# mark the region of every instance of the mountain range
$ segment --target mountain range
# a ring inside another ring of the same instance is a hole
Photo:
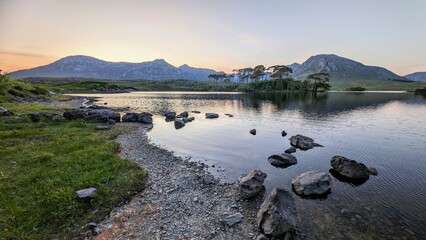
[[[174,66],[161,59],[138,63],[104,61],[90,56],[77,55],[75,56],[69,56],[58,60],[50,64],[30,69],[13,72],[10,75],[17,78],[40,77],[55,77],[59,78],[68,77],[94,78],[98,79],[127,80],[134,79],[157,80],[179,79],[196,80],[208,80],[208,75],[222,73],[212,69],[191,67],[185,64],[179,67]],[[400,76],[382,67],[365,65],[359,62],[332,54],[322,54],[311,57],[301,64],[295,63],[289,65],[293,70],[292,77],[297,80],[305,80],[309,74],[322,72],[330,74],[332,81],[378,81],[385,82],[389,80],[398,81],[426,81],[426,72],[420,72],[411,74],[404,76]]]
[[[222,73],[211,69],[191,67],[185,64],[179,67],[176,67],[168,63],[163,59],[158,59],[151,61],[138,63],[120,62],[113,62],[105,61],[89,56],[78,55],[74,56],[69,56],[58,60],[52,63],[47,65],[25,70],[21,70],[11,73],[10,76],[18,78],[39,77],[50,77],[63,78],[67,77],[88,78],[120,80],[124,79],[127,80],[141,79],[150,80],[166,80],[175,79],[198,80],[208,80],[208,75]]]

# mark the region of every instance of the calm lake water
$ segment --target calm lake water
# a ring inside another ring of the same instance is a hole
[[[302,223],[301,229],[311,239],[426,239],[426,199],[426,97],[408,93],[346,93],[340,92],[320,93],[316,95],[284,94],[203,93],[173,92],[137,92],[121,94],[93,94],[112,107],[130,107],[130,111],[140,112],[144,111],[154,113],[154,128],[148,133],[152,142],[174,152],[178,155],[207,163],[212,173],[225,179],[235,181],[240,175],[255,169],[259,169],[267,174],[265,195],[274,187],[291,190],[291,181],[293,177],[310,170],[329,171],[331,156],[340,155],[354,159],[378,170],[379,176],[372,176],[364,184],[356,185],[342,181],[333,176],[332,191],[325,199],[303,199],[293,193]],[[324,146],[305,151],[298,151],[294,154],[298,159],[298,164],[284,169],[275,168],[268,163],[267,159],[269,155],[281,153],[290,146],[288,138],[297,134],[308,136]],[[172,122],[166,122],[161,113],[165,111],[174,111],[179,112],[197,110],[202,114],[191,114],[196,120],[177,131]],[[218,119],[205,119],[204,112],[213,112],[221,114]],[[257,129],[257,135],[253,136],[248,131],[253,128]],[[285,137],[280,136],[282,129],[289,134]],[[233,118],[223,115],[226,113],[234,114]]]

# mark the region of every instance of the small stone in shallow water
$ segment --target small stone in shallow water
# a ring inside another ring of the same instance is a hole
[[[282,131],[281,134],[284,138],[287,134],[286,131]]]
[[[249,132],[251,133],[249,134],[256,135],[256,129],[251,129]]]
[[[376,168],[371,167],[367,169],[369,170],[368,171],[370,174],[375,176],[378,175],[378,172]]]

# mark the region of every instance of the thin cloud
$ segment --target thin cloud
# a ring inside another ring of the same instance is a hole
[[[0,49],[0,55],[9,55],[22,57],[39,58],[51,58],[55,56],[43,54],[29,53],[18,52],[8,51],[1,51]]]

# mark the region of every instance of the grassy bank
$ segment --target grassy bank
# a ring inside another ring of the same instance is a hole
[[[43,119],[36,123],[31,122],[26,114],[31,112],[60,113],[64,108],[33,103],[19,103],[15,101],[16,97],[26,99],[46,97],[46,90],[42,87],[1,77],[0,105],[15,114],[11,117],[0,117],[0,239],[48,239],[55,237],[60,239],[79,238],[88,230],[82,227],[89,221],[99,221],[116,205],[132,196],[136,191],[140,191],[145,185],[147,178],[147,173],[140,169],[138,165],[129,161],[118,157],[119,145],[113,140],[121,133],[132,130],[128,127],[116,125],[109,131],[95,131],[95,123],[88,123],[80,120],[74,121]],[[97,187],[97,194],[91,202],[84,202],[76,198],[76,191],[88,187]]]

